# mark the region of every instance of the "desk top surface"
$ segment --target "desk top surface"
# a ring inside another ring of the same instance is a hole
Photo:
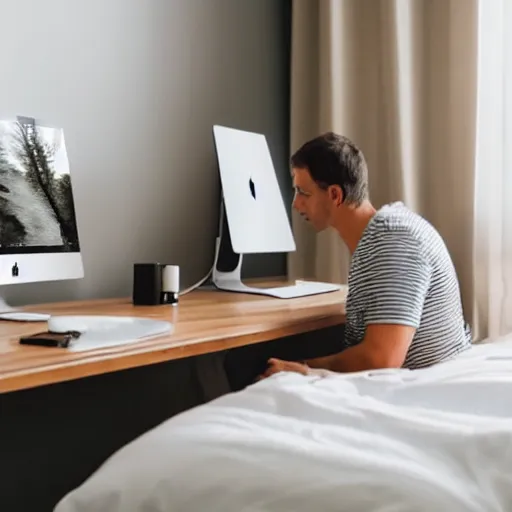
[[[17,390],[166,361],[204,354],[279,338],[340,324],[345,321],[345,305],[346,290],[293,299],[278,299],[265,296],[223,292],[212,290],[197,290],[181,297],[178,306],[133,306],[130,298],[90,300],[42,304],[21,308],[26,311],[41,311],[56,315],[113,315],[142,317],[170,321],[175,325],[171,333],[139,342],[82,352],[69,352],[64,349],[19,345],[18,340],[22,336],[47,330],[46,322],[14,322],[0,321],[0,392]],[[275,286],[276,282],[261,284]]]

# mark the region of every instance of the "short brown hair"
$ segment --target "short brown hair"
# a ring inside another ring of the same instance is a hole
[[[312,178],[320,187],[325,188],[331,185],[339,185],[343,192],[343,201],[349,204],[360,205],[368,196],[368,174],[366,160],[361,150],[348,138],[329,131],[307,142],[294,153],[291,158],[292,167],[308,170]]]

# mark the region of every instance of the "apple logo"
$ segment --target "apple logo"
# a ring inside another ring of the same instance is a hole
[[[255,199],[256,199],[255,185],[251,177],[249,180],[249,186],[251,194],[254,200]]]
[[[12,277],[18,277],[19,275],[19,268],[17,262],[15,262],[15,263],[12,267],[11,271],[12,273]]]

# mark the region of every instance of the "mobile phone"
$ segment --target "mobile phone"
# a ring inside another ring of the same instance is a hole
[[[31,345],[49,347],[67,348],[72,340],[79,337],[79,333],[71,332],[59,333],[45,332],[38,333],[26,336],[20,338],[19,343],[25,345]]]

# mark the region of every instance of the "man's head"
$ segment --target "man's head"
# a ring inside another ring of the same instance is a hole
[[[342,207],[356,208],[368,199],[368,186],[367,165],[363,154],[352,141],[345,137],[329,132],[313,139],[303,145],[291,158],[292,171],[295,194],[293,205],[295,209],[311,223],[316,230],[320,231],[332,225],[337,212]]]

